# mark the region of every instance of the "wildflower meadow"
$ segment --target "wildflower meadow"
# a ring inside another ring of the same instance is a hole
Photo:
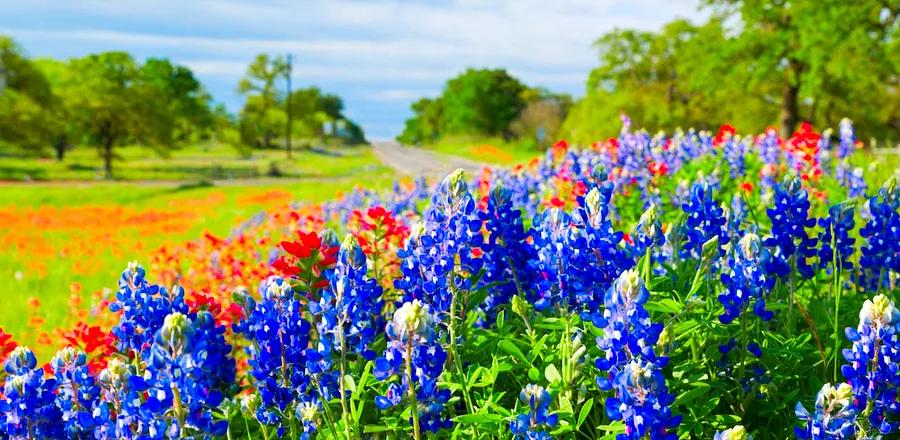
[[[44,344],[59,349],[52,357],[39,357],[15,335],[0,330],[1,362],[0,432],[4,438],[25,439],[440,439],[884,439],[900,437],[900,312],[896,305],[900,267],[900,191],[892,174],[874,171],[849,119],[822,131],[805,123],[787,139],[770,129],[758,135],[741,133],[728,124],[713,132],[689,130],[655,134],[637,128],[623,115],[619,136],[577,147],[560,140],[540,158],[509,167],[486,168],[479,173],[454,172],[439,181],[409,180],[386,190],[360,187],[335,200],[314,204],[289,204],[257,214],[222,237],[210,234],[156,248],[120,246],[121,272],[108,274],[108,291],[71,306],[78,323],[44,335]],[[182,228],[193,210],[181,206],[169,217],[162,208],[153,212],[155,228]],[[140,223],[147,217],[118,212],[103,218]],[[99,244],[89,236],[77,245],[88,250]],[[52,252],[35,265],[52,267]],[[193,209],[215,210],[214,202]]]

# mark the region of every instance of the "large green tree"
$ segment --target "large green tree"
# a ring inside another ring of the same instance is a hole
[[[757,1],[735,0],[708,0],[715,10],[734,24],[727,60],[733,68],[729,80],[737,90],[747,85],[767,83],[777,87],[778,93],[774,96],[780,108],[779,121],[783,135],[788,135],[801,120],[832,122],[842,116],[850,116],[865,132],[883,134],[888,117],[875,103],[882,102],[892,94],[896,96],[898,83],[896,42],[900,3],[884,0],[763,0]]]
[[[158,113],[150,120],[161,125],[159,131],[171,134],[173,143],[195,142],[208,136],[214,122],[211,107],[211,98],[189,68],[174,64],[169,59],[149,58],[140,67],[139,74],[142,85],[158,94],[154,99],[162,105],[154,109]]]
[[[246,102],[240,115],[241,132],[245,142],[262,146],[267,148],[272,147],[272,141],[278,134],[283,132],[287,122],[287,116],[280,104],[282,95],[277,88],[277,83],[288,71],[288,66],[285,58],[280,56],[272,57],[266,54],[259,54],[248,67],[245,77],[239,82],[238,92],[246,96]]]

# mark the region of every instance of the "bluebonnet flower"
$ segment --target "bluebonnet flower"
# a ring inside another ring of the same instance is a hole
[[[818,254],[820,267],[827,267],[833,264],[835,256],[834,250],[837,249],[837,262],[844,271],[853,269],[853,264],[850,259],[854,252],[855,238],[850,236],[855,226],[853,205],[847,204],[838,204],[829,208],[829,215],[818,222],[822,230],[818,237],[819,247]]]
[[[184,300],[184,293],[181,287],[175,286],[170,293],[162,286],[150,284],[145,278],[145,270],[136,262],[131,262],[123,273],[119,281],[119,289],[116,295],[116,300],[110,304],[110,311],[121,313],[119,322],[111,331],[117,337],[119,352],[131,352],[139,359],[146,355],[155,334],[161,327],[166,316],[171,312],[188,313],[188,307]]]
[[[847,187],[849,197],[853,198],[860,197],[865,197],[867,189],[867,184],[864,178],[864,170],[860,167],[855,167],[847,174],[845,186]]]
[[[297,417],[301,422],[303,431],[299,438],[301,440],[307,440],[311,439],[313,434],[317,431],[320,421],[320,416],[322,409],[320,403],[316,400],[312,401],[303,401],[298,404],[296,409]]]
[[[765,269],[770,257],[768,251],[762,246],[762,242],[756,234],[747,233],[740,240],[737,245],[730,253],[727,269],[721,274],[721,280],[726,290],[717,297],[726,310],[718,317],[722,323],[728,324],[738,317],[751,305],[755,314],[764,320],[770,320],[774,314],[766,309],[765,298],[774,286],[774,278],[769,275]]]
[[[730,174],[733,179],[736,179],[744,175],[746,170],[745,156],[748,148],[746,144],[741,138],[740,136],[728,136],[728,138],[723,142],[722,153],[729,166]]]
[[[843,383],[835,387],[830,384],[825,384],[816,396],[815,410],[811,415],[799,401],[794,409],[797,416],[805,425],[801,427],[795,427],[795,434],[798,439],[820,440],[831,440],[852,439],[856,438],[856,428],[855,424],[857,413],[853,403],[853,391],[850,385]]]
[[[868,202],[869,220],[859,233],[866,243],[861,250],[860,267],[865,271],[863,283],[868,290],[877,290],[890,284],[890,272],[900,272],[900,194],[896,193],[896,181],[892,178],[880,189],[877,197],[870,198]]]
[[[143,411],[151,417],[145,416],[143,421],[151,426],[151,437],[160,437],[164,433],[169,437],[179,437],[191,430],[208,435],[224,435],[228,421],[213,421],[210,410],[219,406],[228,387],[233,386],[235,373],[235,362],[226,356],[230,353],[230,347],[224,340],[224,328],[216,326],[213,316],[209,312],[201,311],[193,320],[187,315],[177,312],[167,315],[162,326],[156,335],[146,373],[150,385]]]
[[[576,304],[575,293],[570,281],[571,275],[569,269],[574,250],[570,243],[572,231],[572,218],[559,207],[552,207],[536,216],[532,223],[533,227],[530,232],[536,252],[536,258],[531,261],[530,266],[538,276],[536,288],[527,299],[534,304],[535,308],[540,311],[561,305]]]
[[[309,309],[318,319],[316,325],[320,340],[330,352],[331,348],[348,353],[355,353],[366,359],[375,359],[375,353],[369,348],[382,326],[380,314],[383,306],[381,298],[382,289],[376,280],[367,277],[367,259],[355,237],[348,235],[339,249],[336,266],[329,275],[329,288],[322,291],[321,297],[318,302],[310,302]]]
[[[741,362],[745,369],[741,371],[736,364],[732,354],[737,345],[736,339],[732,338],[725,344],[720,344],[718,349],[721,354],[720,358],[716,363],[718,370],[717,374],[720,378],[727,379],[736,379],[744,393],[749,393],[755,389],[758,385],[770,384],[771,380],[766,369],[759,361],[743,359]],[[756,342],[751,342],[747,344],[746,350],[757,359],[763,357],[762,349]],[[760,399],[764,399],[767,395],[759,388],[755,391],[755,396]]]
[[[866,301],[860,311],[860,321],[857,329],[847,328],[846,333],[849,340],[853,342],[853,348],[843,350],[844,357],[850,363],[842,366],[842,373],[850,384],[854,406],[863,416],[867,416],[870,425],[882,434],[897,433],[900,425],[897,421],[900,414],[900,402],[897,397],[900,386],[900,373],[897,368],[900,363],[900,313],[891,299],[884,295],[877,295],[872,299]]]
[[[672,430],[680,424],[681,417],[672,415],[670,407],[675,397],[669,393],[661,370],[668,362],[668,358],[657,356],[654,350],[663,326],[650,320],[649,314],[644,307],[649,295],[639,275],[632,269],[623,273],[605,295],[604,302],[606,309],[601,317],[595,317],[594,323],[604,328],[603,336],[597,339],[598,347],[606,354],[594,363],[601,373],[597,378],[597,383],[601,390],[614,392],[614,396],[607,399],[606,404],[607,415],[613,420],[623,420],[627,431],[617,437],[621,440],[646,438],[655,439],[674,439],[678,437]]]
[[[117,358],[111,358],[106,367],[97,375],[97,383],[100,389],[100,401],[93,413],[95,421],[94,437],[101,440],[109,439],[136,438],[140,433],[140,426],[142,418],[141,409],[144,393],[149,387],[144,377],[137,375],[134,367]]]
[[[57,390],[56,405],[61,409],[66,432],[69,437],[84,437],[92,433],[95,425],[93,411],[99,397],[99,389],[94,378],[89,372],[84,353],[71,347],[66,347],[57,352],[50,364],[57,382]]]
[[[713,197],[712,189],[708,183],[703,182],[692,185],[690,200],[681,207],[687,215],[684,234],[686,240],[681,251],[683,257],[698,259],[702,257],[703,244],[717,236],[719,244],[719,254],[722,255],[722,248],[729,240],[725,227],[727,220],[722,209]]]
[[[484,209],[480,214],[486,234],[484,247],[491,250],[482,256],[484,272],[476,287],[488,289],[488,294],[479,308],[482,315],[479,320],[480,326],[493,323],[499,307],[509,302],[512,297],[520,291],[524,294],[531,289],[537,282],[533,271],[529,270],[528,265],[535,257],[534,248],[527,243],[527,237],[523,224],[520,210],[514,208],[511,198],[511,192],[499,183],[491,192]]]
[[[665,242],[665,236],[656,205],[651,205],[641,216],[635,229],[634,240],[634,253],[638,259],[649,249],[662,247]]]
[[[787,277],[795,267],[804,278],[811,278],[814,270],[807,260],[815,254],[815,240],[809,237],[805,229],[816,226],[816,219],[809,217],[810,204],[807,191],[802,186],[801,180],[795,176],[788,176],[783,183],[775,187],[775,198],[774,207],[767,210],[768,215],[772,223],[771,235],[765,240],[765,244],[774,250],[768,270],[772,273],[782,278]]]
[[[19,346],[12,351],[7,358],[4,366],[7,376],[3,391],[3,398],[0,398],[0,432],[9,438],[18,439],[51,438],[64,438],[64,424],[60,422],[63,414],[55,404],[55,391],[57,383],[55,378],[44,378],[43,370],[37,367],[35,354],[27,347]]]
[[[585,197],[579,199],[579,206],[573,215],[575,228],[570,235],[568,245],[569,249],[562,252],[571,252],[566,270],[572,276],[570,287],[571,294],[566,295],[570,310],[586,309],[588,311],[597,311],[603,302],[603,296],[622,272],[634,266],[634,261],[620,245],[624,233],[615,230],[609,217],[610,203],[613,187],[610,182],[604,182],[590,190]],[[656,235],[651,241],[660,239],[661,227]],[[650,232],[650,225],[646,228]]]
[[[386,329],[388,344],[383,356],[376,360],[374,374],[377,379],[383,381],[396,375],[400,377],[400,382],[391,383],[385,396],[376,396],[375,403],[381,409],[387,409],[400,404],[406,397],[415,407],[415,413],[411,422],[418,437],[420,427],[432,432],[451,427],[451,422],[442,415],[451,394],[449,390],[438,388],[438,381],[448,355],[437,341],[434,329],[435,319],[429,306],[417,299],[404,304],[396,310]]]
[[[737,425],[733,427],[720,432],[716,432],[713,440],[752,440],[752,436],[749,435],[746,430],[742,425]]]
[[[517,416],[514,421],[510,422],[510,429],[515,439],[526,440],[552,440],[552,437],[548,431],[556,426],[558,422],[558,416],[555,414],[550,414],[549,409],[552,399],[550,393],[542,387],[532,384],[528,384],[520,393],[520,401],[528,406],[528,412]]]
[[[255,416],[260,423],[277,427],[280,436],[284,431],[282,414],[290,413],[290,409],[296,402],[301,394],[308,392],[310,387],[323,387],[321,383],[311,384],[304,368],[307,362],[306,354],[309,342],[310,325],[302,316],[301,304],[288,282],[278,276],[271,276],[260,285],[262,297],[244,324],[242,330],[251,344],[248,348],[250,373],[261,400]]]
[[[436,191],[422,223],[413,226],[406,248],[399,251],[398,256],[402,259],[401,270],[403,277],[395,281],[395,287],[404,292],[402,303],[418,299],[427,303],[439,319],[451,309],[451,303],[454,299],[454,291],[467,291],[471,289],[471,277],[480,271],[482,262],[480,255],[489,250],[483,249],[482,222],[478,215],[475,202],[464,179],[462,170],[458,170],[446,177]]]

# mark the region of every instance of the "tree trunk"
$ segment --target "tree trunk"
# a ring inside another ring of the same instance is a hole
[[[113,145],[113,141],[112,136],[104,136],[103,147],[103,157],[104,161],[105,175],[106,179],[112,179],[113,175],[112,173]]]
[[[802,74],[805,69],[805,65],[794,59],[788,59],[788,66],[782,96],[782,106],[780,119],[781,125],[781,133],[783,138],[787,138],[791,136],[800,120],[799,109],[799,101],[800,79]]]
[[[799,87],[793,84],[788,81],[784,86],[782,98],[782,106],[780,119],[781,125],[781,133],[783,138],[787,138],[791,136],[799,120],[799,112],[798,103]]]
[[[58,162],[63,160],[67,144],[67,139],[66,135],[61,135],[56,138],[54,144],[54,148]]]

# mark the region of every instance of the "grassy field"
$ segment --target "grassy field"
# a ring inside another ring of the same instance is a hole
[[[519,143],[505,141],[501,138],[494,138],[478,139],[462,137],[449,137],[426,147],[441,154],[454,155],[480,162],[496,165],[512,165],[527,162],[542,155],[544,151]]]
[[[284,150],[255,150],[246,158],[230,146],[210,143],[190,146],[170,151],[164,156],[144,147],[133,146],[117,149],[118,158],[113,165],[115,180],[202,180],[271,177],[323,177],[348,176],[370,170],[378,164],[369,148],[364,146],[350,147],[327,147],[320,149],[305,149],[294,152],[291,159],[287,159]],[[40,180],[98,180],[103,178],[103,163],[94,148],[77,148],[67,153],[63,161],[49,158],[37,159],[12,151],[0,149],[0,180],[13,181]]]
[[[293,161],[287,162],[276,152],[259,153],[256,159],[208,159],[247,168],[264,157],[275,160],[293,175],[306,177],[249,179],[206,183],[191,183],[199,176],[184,169],[165,173],[166,163],[184,164],[199,157],[175,156],[170,159],[149,158],[141,165],[136,158],[120,164],[121,175],[126,179],[174,179],[188,181],[125,182],[55,181],[83,177],[69,167],[54,163],[40,163],[31,167],[43,169],[54,182],[0,183],[0,244],[5,249],[0,255],[0,291],[6,292],[7,303],[0,310],[0,326],[22,343],[35,344],[43,335],[75,322],[70,307],[72,293],[86,306],[96,290],[115,287],[119,274],[130,260],[146,261],[149,254],[162,245],[198,239],[206,232],[222,237],[242,221],[262,211],[294,201],[318,202],[334,198],[358,185],[374,188],[387,188],[394,178],[392,171],[380,164],[367,147],[342,151],[340,156],[310,152],[296,153]],[[0,165],[3,169],[27,170],[26,162],[18,163],[1,158]],[[89,159],[86,155],[74,154],[64,164],[72,164]],[[64,168],[59,176],[52,167]]]

